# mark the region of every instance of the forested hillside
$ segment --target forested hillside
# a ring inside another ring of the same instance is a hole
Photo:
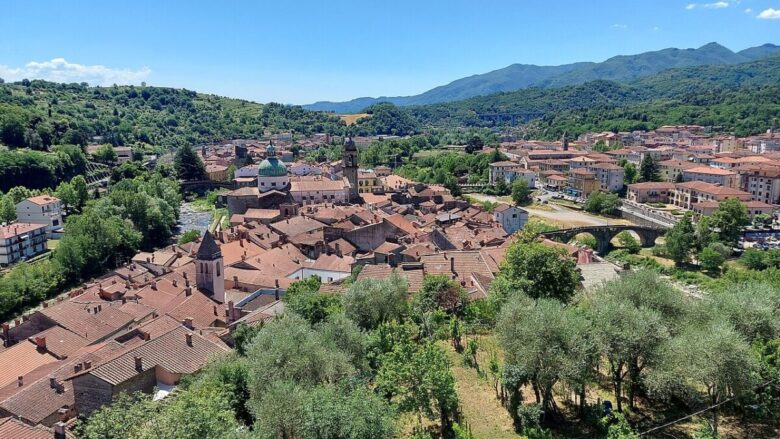
[[[531,134],[543,138],[556,138],[565,131],[571,134],[577,134],[587,131],[649,129],[665,124],[695,124],[718,126],[741,135],[755,134],[777,125],[780,113],[780,56],[767,59],[734,65],[702,66],[673,69],[626,84],[599,80],[580,85],[551,89],[532,88],[519,91],[478,97],[456,102],[407,108],[425,126],[490,126],[495,122],[480,119],[479,114],[494,113],[516,114],[533,120]]]
[[[322,132],[341,133],[344,125],[339,119],[325,113],[310,112],[298,107],[275,104],[259,104],[247,101],[197,93],[185,89],[139,86],[90,87],[85,84],[63,84],[37,80],[0,84],[0,143],[12,147],[28,147],[34,149],[44,149],[52,145],[67,144],[84,145],[95,136],[102,136],[105,142],[120,145],[143,143],[167,147],[236,138],[258,138],[265,130],[303,133]]]

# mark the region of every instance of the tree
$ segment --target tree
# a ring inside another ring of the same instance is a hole
[[[648,380],[651,390],[662,395],[676,395],[690,401],[698,401],[701,389],[706,393],[706,404],[713,406],[711,411],[713,432],[717,435],[719,422],[717,405],[729,397],[746,393],[752,389],[757,364],[750,351],[750,347],[740,335],[725,320],[716,317],[712,320],[700,325],[693,325],[681,335],[670,340],[664,345],[659,363],[653,370]]]
[[[94,412],[82,427],[82,436],[88,439],[98,438],[117,439],[139,437],[145,423],[155,412],[154,404],[150,396],[140,393],[129,394],[123,391],[111,404],[105,406]]]
[[[484,141],[480,136],[476,134],[470,138],[467,143],[465,151],[470,154],[476,151],[482,150],[484,146]]]
[[[780,336],[780,290],[767,283],[753,281],[734,283],[717,294],[716,299],[712,301],[711,308],[704,311],[724,316],[729,321],[736,331],[750,343],[762,340],[772,340]]]
[[[112,145],[101,145],[95,152],[94,156],[96,160],[102,163],[109,164],[113,164],[117,162],[118,158],[117,154]]]
[[[16,207],[11,195],[8,194],[0,198],[0,222],[8,223],[16,219]]]
[[[506,367],[517,371],[511,386],[513,392],[519,391],[519,385],[530,384],[536,397],[536,401],[548,417],[557,411],[553,398],[553,387],[560,381],[567,378],[584,384],[586,372],[596,364],[595,345],[581,342],[587,339],[587,323],[571,309],[567,309],[557,300],[543,298],[533,303],[520,300],[511,300],[503,309],[497,325],[497,335],[505,354]],[[580,348],[590,346],[584,350]]]
[[[688,261],[691,253],[695,246],[694,228],[691,219],[691,213],[686,213],[673,227],[666,232],[665,239],[667,252],[672,260],[679,265]]]
[[[646,154],[643,158],[640,164],[639,175],[640,181],[645,182],[651,182],[660,181],[660,175],[658,165],[650,154]]]
[[[511,194],[513,202],[517,205],[522,205],[527,204],[530,200],[531,191],[528,185],[528,182],[524,178],[520,177],[514,180],[511,187]]]
[[[535,242],[531,243],[516,242],[510,246],[500,270],[497,280],[501,279],[506,282],[510,290],[525,291],[531,298],[551,298],[566,302],[570,300],[579,284],[579,274],[576,267],[576,263],[562,249]]]
[[[69,210],[69,208],[77,206],[79,202],[79,196],[76,191],[72,184],[68,182],[63,182],[56,188],[55,195],[62,201],[65,211]]]
[[[636,307],[631,301],[612,294],[612,290],[623,288],[619,280],[601,286],[588,303],[585,310],[593,326],[593,335],[599,346],[601,354],[607,359],[618,411],[622,411],[623,385],[627,375],[630,377],[631,383],[629,397],[629,404],[633,409],[635,392],[642,370],[655,359],[660,345],[668,336],[668,332],[658,311],[643,307]]]
[[[415,295],[412,307],[417,315],[432,312],[438,310],[444,311],[448,313],[459,313],[463,308],[466,298],[465,292],[462,287],[449,277],[442,275],[426,275],[423,280],[423,284],[419,292]]]
[[[730,254],[730,250],[720,243],[711,243],[700,252],[698,257],[701,268],[711,273],[719,273],[723,264],[727,257],[727,253]]]
[[[616,215],[619,211],[622,202],[617,194],[597,191],[590,194],[585,204],[585,210],[592,213],[607,215]]]
[[[185,181],[198,181],[206,179],[206,174],[205,167],[201,159],[189,145],[182,145],[177,150],[174,159],[174,165],[178,178]]]
[[[764,252],[760,250],[752,248],[747,248],[739,258],[740,262],[748,268],[754,270],[762,270],[767,268],[767,266],[764,255]]]
[[[319,293],[320,279],[316,276],[312,276],[307,279],[295,282],[286,290],[283,300],[288,309],[306,319],[312,324],[321,322],[341,308],[341,297],[337,295]]]
[[[636,167],[633,163],[628,162],[623,165],[624,171],[624,184],[630,184],[635,183],[638,177],[638,171]]]
[[[406,342],[397,344],[392,351],[384,355],[381,360],[381,366],[376,377],[377,390],[391,398],[398,406],[401,411],[415,413],[420,424],[423,416],[431,420],[439,419],[443,437],[450,432],[454,415],[458,406],[458,398],[455,389],[455,382],[445,353],[433,343],[428,342],[419,346],[413,343]]]
[[[88,186],[86,180],[83,175],[77,175],[70,182],[76,194],[76,202],[74,206],[81,211],[83,209],[89,199],[89,191]]]
[[[682,172],[678,172],[675,177],[674,182],[675,183],[680,183],[684,182],[684,180]]]
[[[629,253],[633,254],[637,254],[641,249],[641,245],[639,241],[628,231],[623,231],[617,235],[618,240],[621,246],[626,249]]]
[[[383,323],[395,320],[399,320],[405,315],[408,285],[407,279],[395,272],[385,279],[367,279],[356,282],[350,285],[344,297],[344,308],[346,316],[352,320],[360,327],[366,330],[371,330]]]
[[[737,242],[741,235],[743,228],[749,224],[748,212],[746,207],[739,199],[731,198],[720,202],[718,207],[712,215],[712,227],[719,229],[719,236],[721,241],[726,243],[733,244]]]
[[[382,439],[395,436],[396,430],[392,409],[387,402],[371,391],[359,388],[349,392],[344,392],[332,386],[321,386],[310,391],[303,403],[303,416],[300,423],[301,437],[306,438],[351,438]]]
[[[195,229],[190,229],[192,230],[188,230],[182,234],[178,241],[178,244],[181,245],[196,241],[200,236],[200,231]]]

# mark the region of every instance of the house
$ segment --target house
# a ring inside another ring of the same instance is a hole
[[[626,196],[627,200],[639,203],[668,203],[671,195],[675,187],[675,184],[670,182],[645,182],[641,183],[628,184],[627,194]]]
[[[358,193],[362,194],[365,193],[371,193],[380,192],[383,190],[383,186],[382,182],[374,171],[370,170],[364,170],[362,169],[358,171]]]
[[[760,201],[742,201],[742,203],[746,208],[750,219],[752,220],[754,216],[762,214],[772,215],[774,212],[774,206]],[[716,201],[701,201],[692,205],[692,209],[697,215],[704,216],[709,216],[717,209],[720,203]]]
[[[24,223],[41,224],[45,225],[47,236],[51,238],[56,233],[61,232],[63,228],[62,209],[62,205],[61,200],[55,197],[46,195],[41,195],[25,199],[16,205],[16,211],[17,221]]]
[[[521,177],[525,179],[529,187],[532,188],[536,187],[536,182],[537,178],[536,173],[525,168],[523,164],[517,162],[507,161],[493,162],[489,166],[489,184],[495,184],[501,180],[510,185],[516,178]]]
[[[567,193],[569,192],[573,195],[582,198],[587,198],[591,193],[600,190],[601,185],[595,174],[585,169],[580,168],[572,170],[569,174],[568,179]]]
[[[780,204],[780,167],[770,166],[748,166],[737,168],[736,171],[739,175],[740,189],[749,192],[754,200],[763,202],[769,204]]]
[[[6,266],[21,260],[29,258],[45,251],[46,249],[46,224],[21,223],[20,222],[0,227],[0,265]]]
[[[737,175],[735,172],[709,166],[698,166],[682,170],[683,181],[700,181],[732,188],[737,186]]]
[[[693,210],[693,204],[705,201],[714,201],[719,202],[730,198],[734,198],[744,202],[752,200],[751,194],[747,192],[732,188],[713,184],[701,181],[690,181],[676,184],[669,202],[678,207],[689,210]]]
[[[291,187],[289,192],[294,201],[302,205],[314,204],[318,204],[326,202],[333,203],[344,203],[348,201],[350,185],[346,178],[335,181],[317,176],[308,178],[292,179],[290,183]]]
[[[207,164],[205,167],[207,178],[212,181],[227,181],[229,178],[228,167],[223,165],[215,164]]]
[[[178,385],[183,375],[193,374],[201,369],[212,356],[228,351],[226,347],[184,326],[180,326],[162,335],[142,344],[117,357],[91,368],[83,370],[71,377],[75,401],[79,414],[88,416],[101,407],[109,403],[121,393],[132,393],[138,391],[149,393],[155,388],[170,389]]]
[[[588,170],[595,174],[597,180],[599,181],[601,190],[607,192],[618,192],[622,190],[624,186],[624,168],[615,164],[607,163],[597,163],[587,166]]]
[[[696,167],[696,164],[687,161],[675,160],[667,160],[658,162],[658,166],[660,178],[664,181],[671,182],[677,181],[678,175],[682,175],[683,170]]]
[[[497,206],[493,212],[493,219],[502,226],[507,234],[512,234],[518,230],[522,229],[528,221],[528,212],[523,209],[505,204],[502,203]]]

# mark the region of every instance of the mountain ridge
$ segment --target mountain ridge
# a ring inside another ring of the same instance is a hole
[[[632,55],[617,55],[601,62],[579,62],[557,66],[542,66],[515,63],[503,68],[458,79],[417,95],[392,97],[382,96],[377,98],[363,97],[343,102],[322,101],[302,106],[306,109],[318,111],[333,111],[339,113],[354,113],[379,102],[390,102],[399,106],[423,105],[456,101],[489,94],[519,90],[532,87],[551,88],[580,84],[590,81],[603,79],[621,82],[628,82],[673,68],[707,65],[725,65],[742,63],[780,54],[780,46],[769,43],[735,52],[713,41],[698,48],[679,49],[669,48]]]

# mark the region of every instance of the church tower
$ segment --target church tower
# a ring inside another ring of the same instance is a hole
[[[354,142],[349,136],[345,141],[343,155],[343,174],[347,179],[350,184],[349,197],[349,201],[353,202],[359,198],[358,185],[358,152]]]
[[[211,294],[212,299],[220,303],[224,303],[225,299],[224,269],[222,254],[211,233],[207,230],[204,235],[197,253],[195,261],[196,269],[196,284],[199,289]]]

